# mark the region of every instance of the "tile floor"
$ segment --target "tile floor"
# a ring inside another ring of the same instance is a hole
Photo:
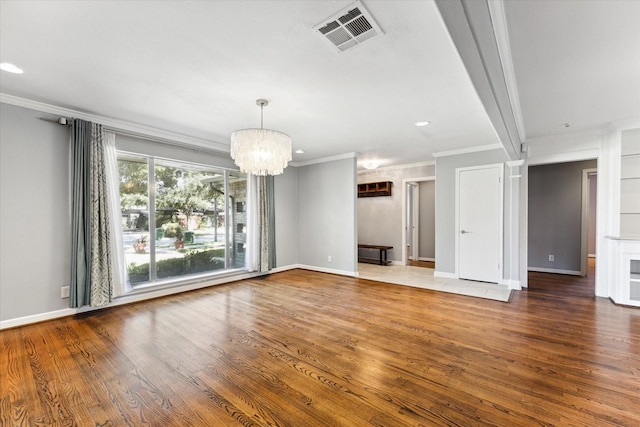
[[[421,288],[452,293],[501,301],[508,302],[512,291],[508,289],[506,285],[501,285],[490,283],[456,279],[433,277],[434,270],[430,268],[392,265],[382,266],[372,264],[358,263],[359,278],[396,284]]]

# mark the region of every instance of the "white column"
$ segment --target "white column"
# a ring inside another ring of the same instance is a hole
[[[509,268],[509,275],[507,282],[509,289],[521,290],[522,288],[520,261],[521,252],[520,239],[521,234],[520,225],[521,202],[520,191],[522,174],[522,167],[525,160],[517,160],[515,161],[510,161],[506,163],[509,168],[509,193],[510,191],[508,221],[509,233],[509,254],[508,258]]]

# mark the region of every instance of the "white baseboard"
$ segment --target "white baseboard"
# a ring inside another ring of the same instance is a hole
[[[528,271],[539,272],[548,273],[559,274],[574,275],[581,276],[581,272],[580,271],[568,270],[556,269],[546,268],[532,267],[528,267]]]
[[[504,279],[503,279],[501,284],[503,284],[507,286],[509,290],[522,290],[522,286],[520,280]]]
[[[54,319],[73,315],[77,313],[77,309],[71,308],[67,308],[63,309],[49,312],[32,315],[11,319],[0,321],[0,330],[3,329],[16,327],[25,325]]]
[[[301,264],[297,264],[296,268],[320,272],[340,275],[352,277],[358,277],[358,272],[354,272],[342,270],[333,269],[322,267],[307,265]]]
[[[434,273],[434,277],[449,278],[455,279],[459,277],[455,273],[443,272],[435,270]]]
[[[595,258],[596,256],[596,254],[588,254],[588,258]]]
[[[326,273],[341,275],[352,277],[359,277],[359,273],[342,270],[332,269],[321,267],[302,264],[290,264],[292,265],[283,266],[272,269],[269,273],[277,273],[291,270],[296,269],[302,269]]]
[[[303,267],[299,264],[294,264],[290,265],[273,268],[270,272],[273,273],[277,273],[295,269],[302,268]]]
[[[435,262],[435,258],[421,257],[419,257],[418,260],[421,261],[426,261]]]

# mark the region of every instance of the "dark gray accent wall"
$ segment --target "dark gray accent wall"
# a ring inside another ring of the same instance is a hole
[[[581,264],[581,229],[582,207],[582,170],[597,167],[596,160],[585,161],[532,166],[528,170],[528,267],[576,272],[580,272]],[[554,262],[549,261],[549,255],[554,255]]]
[[[419,183],[419,200],[420,204],[419,213],[419,257],[435,259],[435,181],[424,181]]]

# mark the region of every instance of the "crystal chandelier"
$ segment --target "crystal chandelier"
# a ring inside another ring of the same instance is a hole
[[[255,175],[277,175],[282,174],[288,163],[292,159],[291,148],[292,147],[291,138],[286,134],[278,131],[263,128],[263,108],[268,105],[268,101],[263,99],[258,99],[255,103],[261,107],[261,129],[254,128],[238,130],[231,134],[230,155],[242,172]]]

